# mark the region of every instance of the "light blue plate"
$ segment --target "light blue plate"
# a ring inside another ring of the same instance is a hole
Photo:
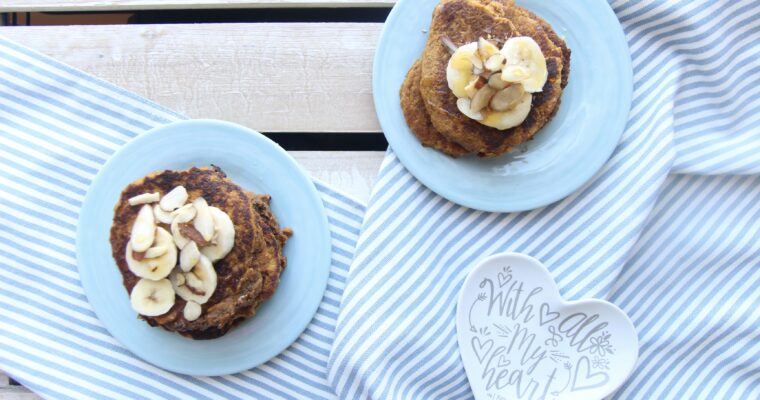
[[[111,334],[135,355],[159,367],[176,372],[194,375],[220,375],[240,372],[254,367],[277,355],[295,341],[311,320],[321,301],[327,282],[331,261],[330,235],[322,202],[313,183],[302,169],[281,147],[257,132],[226,122],[206,120],[196,120],[173,123],[154,129],[132,140],[116,153],[102,168],[89,189],[82,208],[77,233],[77,250],[78,266],[85,292],[97,315]],[[130,305],[128,294],[122,285],[121,276],[111,254],[109,234],[114,208],[123,189],[131,182],[157,170],[206,166],[217,165],[235,182],[246,190],[272,195],[272,209],[283,227],[292,227],[295,233],[284,247],[288,262],[276,294],[260,308],[256,316],[245,321],[224,336],[215,340],[196,341],[150,326],[137,318]]]
[[[449,200],[468,207],[487,211],[506,212],[523,211],[547,205],[564,198],[590,180],[612,154],[626,125],[630,108],[632,88],[632,69],[627,43],[617,18],[605,0],[575,0],[571,1],[525,0],[516,2],[547,20],[559,35],[565,37],[572,54],[571,72],[558,114],[528,143],[526,152],[518,150],[493,159],[480,159],[473,157],[454,159],[434,150],[422,147],[407,126],[400,107],[399,89],[409,68],[420,55],[425,45],[432,12],[440,0],[399,0],[387,19],[374,60],[373,82],[374,102],[382,128],[391,146],[405,167],[427,187]]]

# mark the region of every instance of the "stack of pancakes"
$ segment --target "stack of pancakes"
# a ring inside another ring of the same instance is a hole
[[[401,105],[409,127],[424,146],[432,147],[454,157],[473,154],[483,157],[497,156],[530,139],[556,114],[562,92],[567,83],[570,67],[570,51],[563,40],[557,36],[548,23],[531,12],[514,4],[512,0],[443,0],[434,11],[428,39],[424,52],[411,68],[401,89]],[[449,88],[445,73],[452,53],[441,40],[448,37],[457,47],[476,41],[481,37],[502,43],[510,37],[527,36],[536,41],[546,58],[548,77],[542,91],[533,95],[531,111],[521,125],[505,130],[499,130],[484,125],[463,115],[457,108],[457,98]]]
[[[280,276],[287,262],[282,249],[291,233],[289,229],[281,230],[269,206],[270,196],[247,192],[233,182],[217,167],[207,168],[193,168],[182,171],[167,170],[151,174],[131,184],[123,191],[115,209],[115,214],[110,236],[113,256],[120,270],[128,295],[139,280],[129,269],[125,257],[125,251],[139,207],[130,206],[128,202],[130,198],[140,194],[158,192],[162,195],[181,185],[186,188],[191,200],[201,196],[212,206],[217,207],[228,214],[236,228],[234,244],[229,254],[213,264],[217,275],[217,287],[211,298],[203,305],[200,317],[192,322],[182,316],[186,301],[176,295],[174,306],[165,314],[155,317],[140,316],[152,326],[157,326],[196,339],[212,339],[223,335],[239,321],[254,315],[258,306],[273,295],[279,283]],[[158,224],[168,231],[170,226]]]

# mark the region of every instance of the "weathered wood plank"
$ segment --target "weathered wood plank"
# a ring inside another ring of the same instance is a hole
[[[20,386],[16,386],[11,388],[5,389],[0,389],[0,400],[39,400],[42,398],[25,388]]]
[[[0,27],[0,34],[31,48],[190,116],[229,120],[267,132],[379,132],[380,128],[374,112],[371,89],[372,59],[382,24],[372,23],[256,23],[246,24],[109,25],[79,26]]]
[[[13,385],[9,385],[9,377],[0,370],[0,400],[36,400],[40,398],[31,392],[26,388],[22,386]]]
[[[13,386],[15,387],[4,388],[0,389],[0,400],[39,400],[42,398],[25,388],[20,386]]]
[[[372,188],[384,155],[383,151],[291,151],[290,154],[314,177],[365,204],[368,202]]]
[[[160,0],[4,0],[0,5],[0,12],[83,11],[113,11],[136,10],[179,9],[245,8],[314,7],[391,7],[396,0],[168,0],[164,1]]]

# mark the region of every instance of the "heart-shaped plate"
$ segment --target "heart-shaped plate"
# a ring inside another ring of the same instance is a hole
[[[456,321],[460,352],[475,399],[499,400],[516,399],[592,400],[601,399],[615,391],[630,376],[638,357],[638,338],[633,324],[624,312],[610,302],[594,299],[565,302],[550,274],[541,262],[531,257],[514,252],[487,257],[472,270],[465,281],[458,301]]]

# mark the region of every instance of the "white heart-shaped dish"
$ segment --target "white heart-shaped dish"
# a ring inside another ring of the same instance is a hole
[[[463,285],[458,302],[456,321],[460,352],[473,393],[478,400],[537,399],[573,400],[601,399],[615,391],[630,376],[638,357],[638,338],[633,324],[624,312],[609,302],[595,299],[564,301],[554,281],[544,265],[532,257],[515,253],[505,253],[489,257],[479,263],[469,274]]]

